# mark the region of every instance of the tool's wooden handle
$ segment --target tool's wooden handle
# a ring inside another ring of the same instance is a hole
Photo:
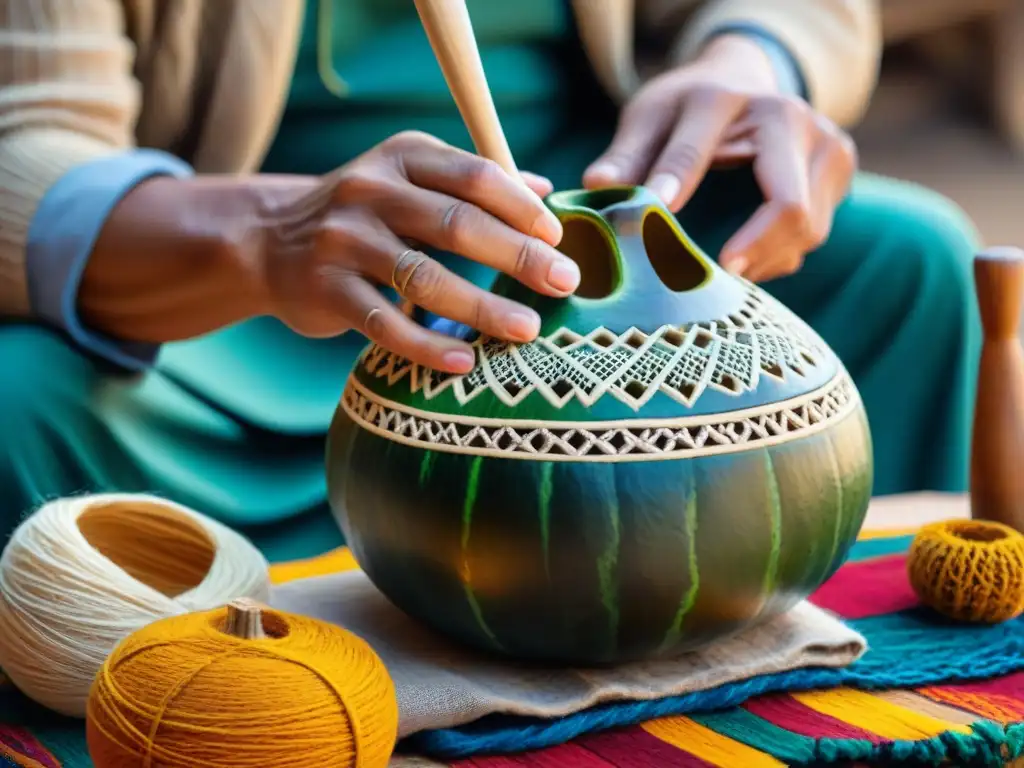
[[[1021,319],[1022,305],[1024,301],[1024,249],[1003,246],[987,249],[976,256],[974,267],[977,299],[985,336],[989,341],[1016,337]]]
[[[518,178],[518,172],[497,114],[484,72],[470,18],[464,0],[415,0],[417,11],[455,102],[479,155],[497,162],[506,172]]]

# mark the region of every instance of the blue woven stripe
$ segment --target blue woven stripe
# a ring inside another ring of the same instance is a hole
[[[845,686],[869,690],[901,688],[984,679],[1024,670],[1024,618],[998,625],[959,625],[944,621],[921,609],[848,622],[867,638],[870,650],[861,660],[844,669],[808,668],[754,678],[713,689],[654,701],[612,703],[554,721],[494,715],[461,728],[423,732],[407,739],[408,747],[439,759],[457,759],[472,755],[516,752],[561,744],[584,733],[640,723],[655,718],[734,707],[755,696],[781,691],[798,691]]]
[[[847,561],[860,561],[873,558],[904,553],[909,549],[914,536],[899,536],[901,537],[875,539],[858,542],[852,547]]]

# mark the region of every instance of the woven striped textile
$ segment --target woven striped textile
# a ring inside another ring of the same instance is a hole
[[[445,766],[453,768],[686,768],[693,765],[744,768],[791,765],[914,765],[1001,766],[1024,756],[1024,618],[992,627],[964,626],[942,621],[919,606],[906,578],[905,559],[913,531],[864,533],[845,565],[814,595],[813,602],[842,616],[866,636],[872,649],[831,686],[813,685],[817,671],[800,671],[788,679],[758,680],[704,693],[699,700],[616,705],[555,722],[521,722],[497,719],[452,731],[425,733],[402,748],[427,750],[435,759],[397,756],[394,768]],[[52,715],[29,703],[0,677],[0,768],[90,768],[82,724]],[[274,565],[272,576],[277,583],[356,567],[350,554],[342,549],[311,561]],[[509,745],[546,745],[526,751],[486,754]],[[442,755],[474,755],[437,760]]]

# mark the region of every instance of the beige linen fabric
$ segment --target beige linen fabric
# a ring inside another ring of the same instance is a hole
[[[841,667],[854,662],[867,648],[863,637],[826,612],[804,601],[790,612],[742,634],[718,642],[701,651],[682,655],[675,659],[625,665],[607,669],[547,669],[513,663],[461,648],[418,625],[389,603],[360,570],[296,581],[274,588],[270,605],[280,610],[311,616],[346,627],[369,642],[385,663],[396,685],[400,714],[399,735],[403,737],[420,731],[464,725],[494,712],[552,718],[564,716],[605,702],[662,698],[702,690],[758,675],[809,666]]]

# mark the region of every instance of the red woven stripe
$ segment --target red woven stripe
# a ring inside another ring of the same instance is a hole
[[[975,714],[1001,722],[1012,722],[1024,719],[1024,671],[993,679],[954,684],[931,686],[919,689],[918,693],[934,700],[949,704]]]
[[[778,727],[796,734],[812,738],[838,738],[867,740],[873,743],[881,743],[884,739],[866,731],[808,707],[787,694],[775,694],[756,698],[745,703],[743,707],[753,714],[758,716]]]
[[[592,752],[574,743],[561,745],[518,755],[479,757],[452,763],[450,768],[618,768],[616,764],[608,762]]]
[[[919,602],[910,585],[906,572],[906,555],[893,555],[866,561],[847,563],[810,598],[813,604],[837,614],[846,619],[855,619],[887,614],[915,607]]]
[[[659,768],[705,768],[713,765],[674,746],[659,739],[638,726],[601,733],[591,734],[578,738],[577,742],[606,760],[617,768],[650,768],[655,765]]]
[[[1002,677],[986,680],[938,686],[937,687],[945,689],[967,691],[985,694],[997,694],[1016,699],[1024,704],[1024,672],[1016,672]]]
[[[0,746],[5,746],[13,753],[15,757],[24,756],[47,768],[61,768],[59,761],[25,728],[0,725]]]

